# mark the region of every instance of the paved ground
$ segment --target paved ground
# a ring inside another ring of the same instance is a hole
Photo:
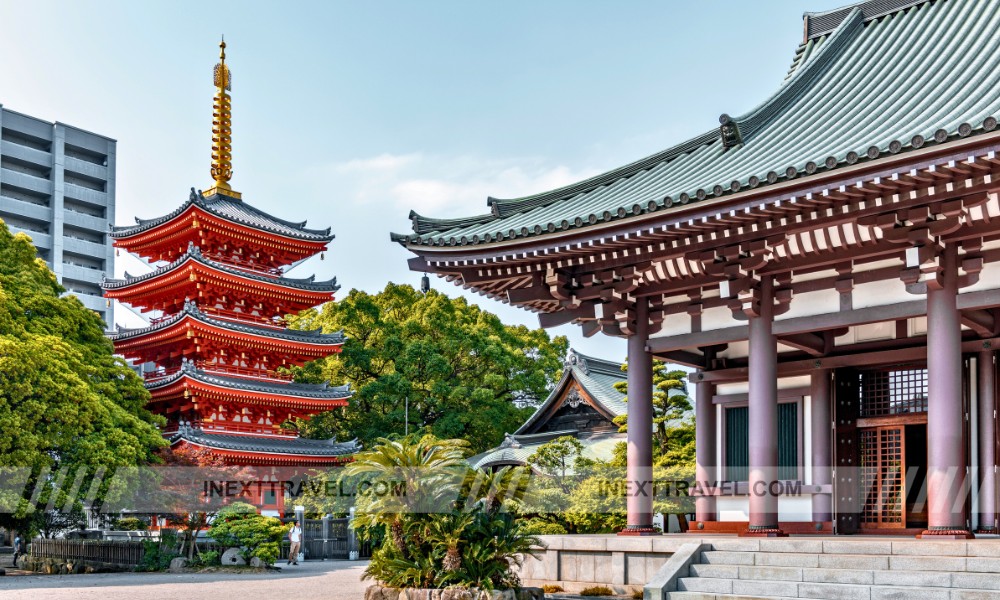
[[[312,561],[289,567],[279,564],[282,572],[265,574],[247,573],[242,574],[210,573],[203,574],[129,573],[79,575],[24,575],[0,577],[0,597],[4,600],[150,600],[247,600],[259,598],[294,598],[298,600],[361,600],[368,583],[359,580],[367,561]]]

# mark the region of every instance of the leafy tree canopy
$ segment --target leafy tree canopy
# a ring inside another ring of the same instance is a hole
[[[307,437],[350,439],[356,436],[367,445],[387,435],[404,433],[407,398],[409,401],[409,432],[425,431],[439,438],[462,438],[470,441],[473,451],[483,451],[501,443],[504,433],[516,430],[533,411],[532,405],[545,397],[559,375],[568,344],[564,336],[551,339],[543,330],[503,324],[498,317],[461,298],[451,298],[433,290],[424,295],[409,285],[388,284],[378,295],[352,289],[345,299],[289,318],[292,327],[303,329],[343,330],[348,337],[341,355],[310,363],[296,373],[298,381],[350,383],[356,392],[347,409],[315,416],[310,421],[293,424]]]
[[[53,473],[64,468],[73,474],[81,465],[92,468],[139,465],[154,460],[153,452],[165,443],[155,426],[163,421],[145,408],[149,396],[138,376],[121,359],[114,356],[111,342],[104,336],[102,319],[73,296],[61,296],[64,290],[42,260],[35,258],[35,250],[28,235],[13,235],[0,220],[0,467],[50,468]],[[0,525],[23,526],[27,508],[24,502],[18,515],[0,515]]]

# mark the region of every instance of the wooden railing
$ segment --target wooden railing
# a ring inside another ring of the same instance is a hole
[[[92,561],[119,565],[138,566],[142,560],[145,552],[143,543],[139,541],[68,540],[39,538],[32,541],[30,545],[31,557],[36,558],[72,559]]]

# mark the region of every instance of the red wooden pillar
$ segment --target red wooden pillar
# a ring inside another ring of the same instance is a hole
[[[627,466],[626,473],[627,507],[627,526],[618,535],[653,535],[657,533],[652,526],[653,509],[652,430],[653,407],[652,402],[652,357],[646,350],[649,334],[649,314],[648,299],[643,297],[636,300],[636,321],[635,328],[628,340]]]

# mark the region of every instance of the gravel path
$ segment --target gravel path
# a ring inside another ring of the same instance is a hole
[[[361,561],[315,561],[287,567],[280,563],[281,573],[246,573],[242,574],[208,573],[202,574],[130,573],[76,575],[31,575],[0,577],[0,597],[4,600],[151,600],[247,600],[259,598],[293,598],[297,600],[321,599],[326,600],[359,600],[364,598],[364,590],[370,583],[359,580],[367,562]]]

